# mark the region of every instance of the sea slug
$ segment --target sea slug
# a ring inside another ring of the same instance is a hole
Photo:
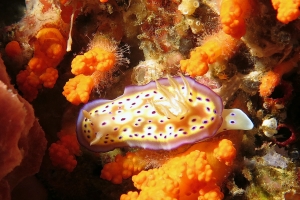
[[[253,125],[250,119],[240,109],[223,109],[222,99],[210,89],[189,77],[185,77],[181,75],[180,77],[171,77],[160,79],[143,86],[127,86],[123,95],[113,100],[98,99],[88,103],[83,107],[79,114],[77,124],[77,136],[80,144],[92,151],[99,152],[109,151],[115,148],[127,146],[151,149],[163,149],[167,150],[175,148],[183,144],[192,143],[210,138],[220,132],[231,129],[242,129],[247,130],[252,129]]]

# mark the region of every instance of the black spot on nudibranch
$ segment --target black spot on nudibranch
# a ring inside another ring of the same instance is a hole
[[[126,101],[130,101],[129,97],[128,99],[127,97]]]
[[[190,101],[188,102],[193,102],[193,100],[191,99],[187,99]]]
[[[137,95],[136,98],[139,98],[141,96]]]
[[[204,99],[208,102],[210,102],[210,99],[208,98]]]
[[[209,122],[206,120],[204,120],[203,123],[206,124]]]
[[[165,121],[161,120],[159,121],[162,123]]]
[[[152,129],[152,127],[148,127],[148,130]]]
[[[210,112],[211,109],[208,107],[206,107],[206,110]]]
[[[235,114],[233,113],[229,114],[232,116],[235,116]]]
[[[201,101],[203,99],[201,97],[197,97],[197,100]]]
[[[114,131],[117,131],[118,130],[117,126],[115,129],[114,127]]]
[[[97,110],[93,111],[96,113],[99,111]]]
[[[147,133],[147,135],[151,135],[151,133]]]
[[[233,120],[231,120],[230,123],[233,124],[236,122]]]
[[[121,122],[122,121],[126,120],[126,118],[121,118]]]
[[[211,117],[211,121],[212,121],[216,118],[213,117]]]
[[[122,104],[121,100],[119,103],[118,101],[118,104]]]
[[[200,126],[199,129],[203,129],[204,127],[205,126]]]
[[[106,125],[106,122],[104,122],[101,124],[102,126]]]
[[[87,135],[87,138],[90,139],[90,135]]]
[[[217,112],[214,108],[214,111],[213,111],[216,115]]]
[[[133,135],[137,137],[138,135],[139,134],[135,134]]]
[[[186,135],[187,133],[188,132],[184,132],[182,133]]]
[[[195,130],[196,128],[194,125],[191,129],[191,130]]]
[[[122,136],[119,136],[119,139],[122,139]]]
[[[126,132],[127,130],[127,128],[123,129],[123,132]]]
[[[177,131],[183,131],[185,129],[181,128]]]
[[[153,93],[157,94],[156,90],[155,92],[154,90]]]
[[[145,97],[149,97],[149,94],[146,94]]]
[[[135,105],[137,103],[134,102],[130,105]]]
[[[110,105],[106,105],[105,108],[108,108],[109,106]]]
[[[174,137],[177,137],[179,135],[175,134]]]
[[[184,116],[179,119],[181,120],[185,119],[184,118]]]
[[[190,121],[195,122],[196,122],[196,119],[194,118]]]
[[[156,111],[152,111],[152,114],[156,114]]]

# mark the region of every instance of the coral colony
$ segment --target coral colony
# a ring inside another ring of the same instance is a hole
[[[0,17],[0,28],[3,34],[0,38],[0,159],[0,199],[7,200],[22,193],[22,184],[31,179],[35,180],[48,199],[67,199],[176,200],[267,199],[300,199],[300,131],[300,71],[298,66],[300,57],[300,1],[292,0],[100,0],[26,0],[24,6],[14,0],[0,4],[0,14],[5,13],[6,18]],[[13,9],[22,16],[8,12]]]

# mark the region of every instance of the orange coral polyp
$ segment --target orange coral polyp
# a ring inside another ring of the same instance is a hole
[[[246,25],[245,20],[248,16],[250,12],[251,6],[249,0],[244,1],[234,0],[223,0],[221,3],[220,15],[222,27],[224,32],[229,35],[233,37],[238,39],[242,37],[246,32]]]
[[[17,56],[21,55],[22,51],[22,50],[19,43],[16,41],[12,41],[8,43],[5,47],[5,52],[9,57],[13,58]]]
[[[195,150],[187,154],[176,157],[169,160],[159,168],[141,172],[137,175],[133,176],[132,179],[136,188],[141,190],[139,194],[135,192],[128,192],[127,194],[123,194],[120,199],[182,199],[199,196],[198,199],[208,199],[219,200],[223,198],[223,195],[216,183],[213,171],[207,160],[205,152],[202,152]]]
[[[25,98],[30,101],[34,100],[37,97],[38,89],[43,86],[49,88],[53,88],[55,84],[58,77],[58,73],[56,69],[55,69],[59,63],[62,59],[66,51],[66,42],[64,38],[58,29],[54,28],[43,28],[37,33],[36,38],[33,44],[34,48],[34,54],[33,58],[29,61],[28,66],[25,73],[21,71],[17,77],[17,81],[18,87],[24,95]],[[34,84],[30,82],[34,78]],[[27,74],[28,78],[23,76]]]
[[[98,71],[105,72],[110,70],[115,66],[116,62],[116,56],[113,52],[109,52],[100,48],[96,47],[81,55],[79,55],[74,58],[71,65],[72,69],[71,72],[76,75],[82,74],[87,75],[92,75],[96,70]]]
[[[82,74],[80,74],[73,78],[68,81],[63,88],[64,90],[62,94],[65,96],[68,101],[75,105],[79,105],[81,103],[87,103],[87,102],[89,99],[90,94],[94,85],[93,83],[93,79],[89,76],[86,76]]]
[[[196,47],[193,51],[190,52],[190,58],[185,60],[180,60],[181,71],[188,73],[192,77],[201,76],[205,74],[209,69],[208,65],[213,63],[220,59],[228,59],[234,54],[235,50],[238,45],[238,40],[237,40],[226,34],[222,31],[207,37],[203,43],[200,47]]]
[[[236,150],[233,145],[233,144],[230,140],[224,139],[220,141],[217,148],[214,149],[214,157],[215,157],[221,162],[225,163],[226,165],[230,165],[232,164],[234,159],[236,156]]]
[[[272,0],[272,4],[275,10],[277,10],[277,19],[281,22],[285,24],[286,24],[296,19],[300,16],[300,11],[299,9],[300,5],[300,1],[298,0]]]

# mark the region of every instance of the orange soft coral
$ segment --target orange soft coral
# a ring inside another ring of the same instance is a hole
[[[36,34],[36,39],[33,44],[34,48],[34,57],[30,60],[26,69],[21,71],[17,76],[17,84],[19,89],[23,94],[26,99],[30,101],[34,100],[37,96],[39,89],[43,86],[47,88],[53,88],[56,81],[58,77],[58,71],[55,69],[59,63],[62,59],[66,51],[66,42],[64,38],[58,29],[54,28],[43,28]]]
[[[81,154],[80,147],[75,134],[65,134],[67,135],[62,135],[59,140],[55,143],[51,144],[49,148],[49,154],[51,161],[53,165],[60,168],[65,169],[69,172],[72,172],[76,166],[77,165],[77,161],[76,160],[75,155],[78,156]]]
[[[222,31],[207,37],[203,43],[200,47],[196,47],[190,54],[190,58],[185,60],[180,60],[181,70],[187,73],[192,77],[201,76],[205,74],[208,70],[208,64],[212,64],[218,60],[227,59],[233,55],[238,44],[237,40],[226,34]]]
[[[251,6],[249,0],[242,1],[238,0],[223,0],[221,3],[220,15],[222,27],[224,32],[227,34],[231,35],[233,37],[238,39],[242,37],[246,32],[246,25],[245,20],[248,16],[250,12]]]
[[[83,74],[86,75],[90,75],[97,70],[97,71],[106,72],[110,70],[111,70],[111,68],[115,66],[116,62],[116,57],[114,53],[110,52],[107,51],[97,47],[90,50],[82,55],[79,55],[74,58],[71,65],[72,69],[71,72],[75,75]]]
[[[130,192],[121,196],[120,200],[139,199],[182,199],[186,198],[195,199],[205,199],[218,200],[223,198],[223,195],[216,183],[213,171],[206,157],[206,153],[195,150],[188,154],[176,157],[171,159],[159,168],[157,169],[151,169],[147,171],[143,171],[137,175],[132,177],[135,186],[142,191],[138,194],[137,192]]]
[[[89,100],[89,96],[93,88],[100,88],[101,83],[107,86],[107,79],[110,78],[117,68],[117,66],[124,64],[128,64],[129,60],[123,57],[123,53],[129,53],[129,46],[126,45],[119,49],[117,47],[116,42],[104,36],[98,33],[90,43],[90,50],[82,55],[77,55],[73,60],[71,66],[72,70],[71,71],[76,77],[70,80],[65,84],[63,95],[66,96],[67,100],[73,104],[77,105],[81,103],[85,103]],[[77,91],[71,91],[75,89]]]
[[[299,55],[297,54],[289,60],[281,63],[277,65],[271,70],[264,75],[261,80],[261,83],[259,88],[260,96],[263,97],[267,97],[271,95],[274,90],[275,87],[280,83],[281,79],[281,78],[284,74],[289,72],[296,66],[299,59]]]
[[[220,162],[224,162],[227,165],[231,165],[233,161],[236,156],[236,150],[233,145],[231,141],[226,139],[224,139],[220,141],[217,148],[214,149],[214,155]]]
[[[277,19],[281,22],[286,24],[296,19],[300,16],[300,9],[299,11],[300,4],[300,0],[272,0],[272,4],[275,10],[277,10]]]
[[[196,47],[190,54],[190,58],[185,60],[181,60],[180,62],[181,68],[182,71],[189,74],[192,77],[201,76],[208,72],[208,58],[207,54],[203,51],[201,47]]]
[[[121,181],[128,178],[144,169],[146,162],[140,155],[134,153],[128,152],[123,158],[119,153],[116,157],[114,162],[109,163],[104,166],[101,172],[101,178],[108,180],[115,184],[119,184],[123,182]]]
[[[22,53],[22,50],[19,43],[16,41],[12,41],[8,43],[5,47],[5,52],[10,58],[14,58],[18,56]]]
[[[79,74],[81,75],[78,75],[73,78],[69,79],[69,81],[65,84],[63,93],[62,93],[66,98],[68,101],[75,105],[79,105],[81,103],[87,103],[88,99],[89,101],[89,96],[91,92],[94,85],[92,77]]]

